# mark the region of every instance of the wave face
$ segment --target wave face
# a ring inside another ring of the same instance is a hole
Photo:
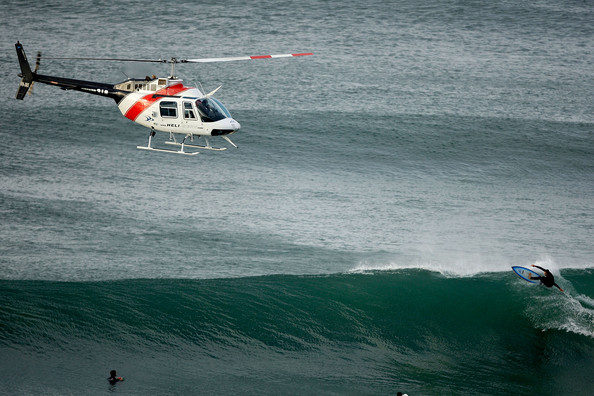
[[[107,375],[106,368],[115,367],[130,380],[120,385],[133,395],[164,388],[178,395],[198,388],[206,394],[263,393],[301,394],[313,389],[334,394],[389,394],[399,389],[414,394],[587,394],[594,390],[588,374],[594,369],[594,301],[587,296],[593,294],[594,274],[591,270],[567,270],[557,279],[567,293],[528,284],[511,273],[484,274],[471,277],[446,277],[434,272],[413,269],[396,271],[374,271],[323,276],[275,276],[211,280],[132,280],[86,283],[34,281],[0,281],[0,345],[4,390],[16,393],[50,393],[98,391],[107,387],[96,378]],[[48,374],[44,384],[29,381],[42,374]]]

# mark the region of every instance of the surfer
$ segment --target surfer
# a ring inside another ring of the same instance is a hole
[[[109,381],[111,385],[115,385],[117,382],[125,380],[124,379],[122,376],[118,377],[117,376],[116,370],[111,370],[110,372],[110,376],[107,380]]]
[[[556,286],[561,292],[565,291],[555,283],[554,276],[549,270],[533,264],[532,267],[535,267],[543,271],[544,271],[544,276],[537,277],[533,277],[532,275],[528,276],[533,280],[540,280],[540,282],[544,285],[549,288],[553,286]]]

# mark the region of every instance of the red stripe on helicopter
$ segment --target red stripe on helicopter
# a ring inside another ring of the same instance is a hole
[[[175,95],[191,88],[185,86],[181,83],[168,87],[167,87],[153,93],[146,95],[140,99],[129,108],[125,115],[129,119],[133,121],[145,110],[154,103],[162,97],[156,95]]]
[[[313,55],[313,53],[297,53],[295,54],[290,54],[270,55],[249,56],[249,59],[266,59],[273,58],[297,56],[304,56]]]

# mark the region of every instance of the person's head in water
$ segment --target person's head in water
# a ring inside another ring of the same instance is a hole
[[[110,372],[110,376],[108,379],[108,380],[112,386],[113,385],[116,383],[120,381],[124,381],[122,377],[117,377],[117,375],[116,370],[111,370]]]

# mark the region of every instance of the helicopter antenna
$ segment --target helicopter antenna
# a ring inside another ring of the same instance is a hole
[[[223,85],[219,85],[218,87],[206,95],[206,98],[209,98],[217,92],[222,86]]]

